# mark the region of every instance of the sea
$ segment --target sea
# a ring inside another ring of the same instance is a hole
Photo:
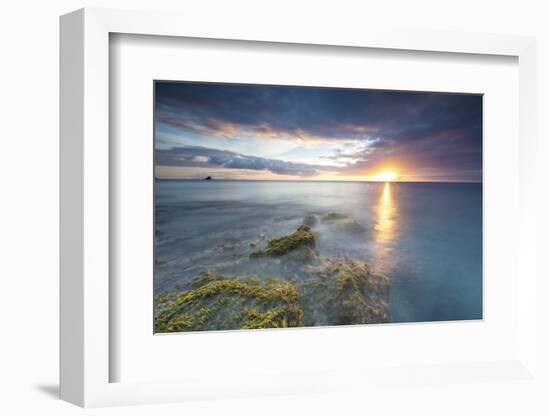
[[[390,280],[390,307],[391,322],[420,322],[482,319],[482,255],[483,251],[482,218],[482,183],[330,182],[300,181],[166,180],[155,181],[155,262],[154,285],[156,294],[176,290],[193,278],[209,271],[229,277],[234,276],[267,274],[282,278],[300,278],[294,271],[271,264],[267,269],[248,258],[251,251],[265,247],[269,239],[293,233],[303,222],[305,216],[314,215],[320,218],[327,213],[337,213],[349,216],[362,226],[364,232],[352,234],[328,232],[321,224],[313,227],[318,235],[317,247],[319,255],[332,258],[348,257],[367,262],[373,271],[388,276]]]

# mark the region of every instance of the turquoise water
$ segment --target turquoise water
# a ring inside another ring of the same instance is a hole
[[[155,293],[172,289],[205,271],[217,271],[227,276],[247,274],[267,273],[290,278],[297,278],[282,266],[276,269],[260,270],[248,257],[251,251],[273,237],[291,234],[302,223],[304,216],[336,212],[350,215],[366,229],[365,233],[354,236],[328,233],[320,225],[318,247],[321,256],[348,256],[367,261],[373,270],[390,276],[390,309],[392,322],[408,322],[482,319],[482,184],[426,183],[304,182],[241,181],[157,181],[155,188],[156,261],[155,280]]]

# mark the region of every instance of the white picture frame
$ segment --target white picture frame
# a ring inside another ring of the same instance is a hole
[[[238,25],[220,19],[213,24],[175,14],[99,9],[82,9],[61,17],[61,331],[60,347],[61,371],[61,398],[82,407],[179,401],[201,398],[250,396],[275,393],[323,392],[347,387],[340,380],[350,377],[350,369],[334,370],[329,377],[319,378],[318,374],[284,374],[254,381],[230,384],[214,383],[204,380],[163,381],[142,383],[111,382],[109,369],[114,357],[110,348],[110,267],[109,251],[110,227],[110,171],[112,161],[109,156],[109,36],[114,33],[313,45],[330,45],[336,47],[375,48],[461,54],[503,55],[517,58],[519,67],[519,126],[520,146],[519,209],[516,274],[522,272],[517,294],[519,330],[518,354],[506,361],[457,364],[449,363],[417,368],[415,378],[433,380],[436,374],[455,380],[478,382],[472,373],[493,373],[520,380],[536,377],[536,283],[535,194],[533,182],[535,154],[535,40],[529,37],[460,33],[402,32],[355,28],[330,32],[313,22],[306,33],[299,27],[286,27],[243,19]],[[377,380],[405,379],[410,372],[388,367],[368,372],[352,371],[356,387]]]

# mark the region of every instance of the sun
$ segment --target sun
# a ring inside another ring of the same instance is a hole
[[[397,179],[397,175],[394,171],[390,170],[386,170],[374,176],[373,178],[375,181],[386,182],[391,182],[396,180]]]

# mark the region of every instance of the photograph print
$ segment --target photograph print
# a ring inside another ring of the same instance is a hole
[[[154,81],[154,333],[162,333],[400,323],[482,319],[482,95],[476,94],[169,81]]]

